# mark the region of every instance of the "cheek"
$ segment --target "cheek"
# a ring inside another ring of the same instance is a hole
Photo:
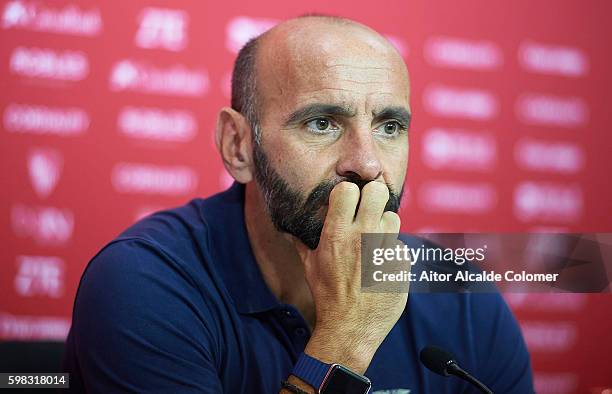
[[[277,141],[277,144],[269,144],[269,157],[274,169],[289,186],[294,190],[299,190],[302,194],[306,193],[318,183],[314,178],[318,172],[320,164],[317,160],[317,156],[301,147],[294,146],[290,143],[286,142]]]
[[[407,140],[402,143],[388,146],[381,150],[383,157],[383,165],[388,176],[388,180],[396,185],[403,184],[406,175],[409,155],[409,146]]]
[[[274,159],[275,167],[290,185],[304,192],[309,192],[322,181],[329,180],[335,177],[335,165],[338,155],[333,144],[325,143],[318,141],[310,143],[305,142],[302,135],[296,133],[280,142],[276,148],[283,150],[278,159]]]

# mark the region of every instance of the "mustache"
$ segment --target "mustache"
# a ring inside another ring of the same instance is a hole
[[[323,181],[316,186],[311,192],[307,198],[303,206],[305,211],[314,212],[318,210],[321,207],[328,203],[331,192],[336,185],[342,182],[348,182],[356,184],[361,192],[365,185],[372,181],[359,178],[346,177],[341,179]],[[396,192],[391,184],[386,183],[386,185],[389,190],[389,199],[385,207],[385,211],[390,211],[397,212],[403,192],[403,187],[399,194]],[[357,211],[359,208],[360,200],[357,206]]]

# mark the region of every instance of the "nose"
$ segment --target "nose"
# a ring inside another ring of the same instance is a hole
[[[382,174],[382,164],[379,158],[376,143],[370,130],[360,130],[358,131],[350,132],[344,135],[344,140],[341,146],[340,158],[337,164],[336,172],[340,176],[350,178],[359,178],[366,181],[370,181],[378,179]]]

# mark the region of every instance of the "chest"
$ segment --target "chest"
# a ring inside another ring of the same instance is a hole
[[[227,352],[219,369],[225,393],[276,393],[280,388],[280,382],[289,375],[297,358],[305,347],[310,337],[310,333],[304,320],[294,308],[287,306],[263,315],[241,319],[235,323],[235,334],[224,347]],[[423,368],[418,359],[419,345],[415,342],[408,323],[400,320],[389,334],[375,355],[366,373],[373,383],[371,393],[378,394],[452,393],[461,392],[462,384],[434,375]]]

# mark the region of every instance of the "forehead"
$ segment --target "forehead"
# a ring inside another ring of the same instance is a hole
[[[384,38],[360,26],[342,25],[315,22],[308,24],[274,32],[264,42],[258,55],[258,92],[266,109],[264,113],[277,112],[286,112],[296,107],[314,102],[332,103],[367,111],[390,105],[409,107],[409,81],[405,64],[399,55]]]

